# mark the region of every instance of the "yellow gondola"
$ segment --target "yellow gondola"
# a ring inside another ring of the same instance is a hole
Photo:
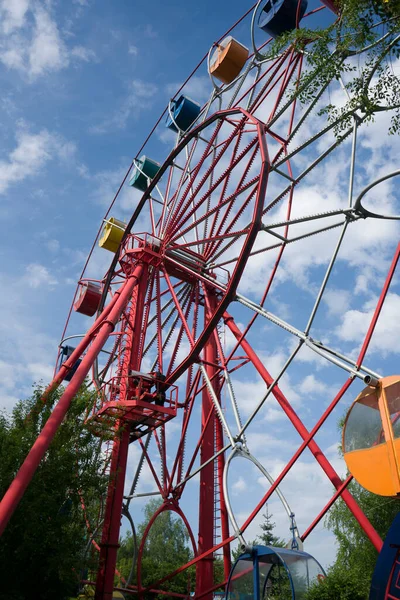
[[[125,230],[126,224],[119,220],[112,217],[106,221],[101,236],[99,240],[99,246],[110,251],[114,253],[117,252]]]

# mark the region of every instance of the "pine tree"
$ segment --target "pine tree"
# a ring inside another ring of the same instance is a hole
[[[280,547],[285,547],[286,544],[285,541],[275,535],[274,532],[276,525],[272,520],[273,515],[269,513],[268,504],[266,504],[266,512],[262,515],[265,520],[260,526],[262,534],[258,536],[258,542],[263,545],[269,546]]]

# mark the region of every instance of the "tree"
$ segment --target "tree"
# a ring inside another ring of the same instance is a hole
[[[358,582],[358,592],[361,600],[368,600],[371,580],[378,554],[353,516],[348,509],[344,502],[340,499],[332,508],[326,520],[326,525],[334,532],[338,545],[338,551],[334,568],[328,572],[328,580],[344,579],[346,570],[348,588],[352,586],[354,582]],[[400,507],[398,499],[377,496],[362,488],[357,482],[352,481],[349,488],[353,496],[380,535],[385,538],[389,528]],[[338,596],[338,600],[347,599],[343,591],[343,596]]]
[[[85,429],[83,425],[85,410],[91,399],[91,394],[84,386],[76,396],[69,411],[2,537],[0,548],[0,574],[1,586],[0,599],[29,600],[65,599],[75,594],[85,560],[85,550],[89,540],[80,499],[82,494],[88,507],[88,516],[105,491],[105,479],[101,472],[103,462],[98,439]],[[28,400],[18,402],[10,415],[4,413],[0,414],[0,495],[4,494],[29,450],[50,414],[53,406],[60,396],[63,390],[54,391],[44,404],[42,398],[43,390],[37,386]]]
[[[265,584],[266,586],[263,595],[263,600],[280,600],[287,597],[289,598],[291,594],[291,589],[289,579],[285,570],[280,564],[274,564],[268,574],[268,578]],[[269,513],[268,504],[266,504],[266,512],[262,515],[264,519],[260,526],[262,533],[252,542],[248,545],[259,545],[272,546],[277,548],[286,546],[286,542],[274,534],[275,524],[272,520],[273,515]],[[253,591],[253,580],[252,569],[245,569],[237,571],[242,573],[241,577],[236,579],[234,583],[234,589],[236,593],[252,595]],[[239,544],[238,546],[232,553],[234,561],[243,553]]]
[[[183,522],[170,511],[164,511],[155,520],[149,532],[144,547],[142,562],[142,586],[145,587],[167,575],[193,558],[193,553],[189,545],[189,535]],[[160,587],[169,591],[185,594],[194,587],[195,578],[194,569],[190,568],[181,573]],[[127,579],[131,566],[133,551],[133,538],[131,534],[127,534],[121,541],[121,545],[118,555],[117,567],[123,577]],[[147,525],[151,517],[161,505],[161,501],[152,499],[145,505],[144,512],[145,518],[138,528],[138,546],[142,539]],[[164,599],[166,595],[156,595],[151,593],[143,595],[147,599]],[[133,584],[138,584],[136,575]]]
[[[366,595],[364,580],[351,570],[342,568],[335,564],[329,571],[326,578],[315,583],[306,595],[306,600],[367,600],[369,594]]]
[[[334,533],[338,546],[337,556],[334,565],[328,570],[326,579],[314,585],[307,596],[307,600],[368,600],[372,577],[378,554],[353,515],[349,510],[343,500],[339,499],[330,510],[324,524]],[[400,507],[399,499],[378,496],[366,490],[354,480],[349,484],[348,489],[379,534],[384,539]],[[343,428],[346,417],[342,417],[339,422],[339,430]]]
[[[285,541],[278,537],[273,533],[276,525],[272,520],[273,515],[269,513],[268,504],[266,504],[266,511],[263,515],[264,521],[260,526],[261,531],[262,529],[262,534],[258,536],[258,540],[260,544],[268,546],[281,547],[285,547],[286,544]]]
[[[330,104],[320,109],[320,114],[325,114],[333,126],[337,137],[346,136],[351,130],[355,113],[359,123],[372,121],[377,113],[391,109],[391,123],[388,132],[392,134],[400,132],[400,79],[393,70],[392,59],[400,57],[400,40],[398,22],[400,11],[400,0],[335,0],[339,15],[338,19],[328,27],[321,29],[307,29],[305,21],[302,27],[278,37],[263,57],[270,58],[279,55],[290,43],[300,52],[307,46],[307,65],[291,94],[292,98],[297,97],[302,102],[313,104],[317,102],[321,91],[327,88],[330,82],[339,80],[345,73],[355,73],[345,85],[350,97],[341,108]],[[356,61],[358,55],[362,55],[362,60]]]
[[[269,513],[268,504],[265,505],[266,511],[262,516],[264,518],[264,522],[261,523],[260,528],[262,532],[256,539],[249,543],[250,546],[259,544],[268,546],[283,547],[286,545],[285,541],[278,537],[273,533],[276,525],[272,520],[273,515]],[[241,545],[239,544],[232,552],[233,560],[236,560],[242,553]]]

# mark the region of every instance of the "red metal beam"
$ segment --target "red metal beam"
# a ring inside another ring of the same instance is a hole
[[[213,461],[201,470],[200,478],[199,517],[198,551],[200,555],[214,546],[214,498],[215,494],[214,475],[214,463]],[[207,388],[204,388],[202,394],[202,433],[204,432],[200,449],[200,464],[207,462],[215,453],[215,428],[216,422],[214,408]],[[213,583],[213,555],[211,554],[199,562],[196,567],[196,595],[204,592]],[[204,348],[204,359],[210,363],[214,363],[218,360],[214,338],[211,335]],[[215,375],[215,367],[206,364],[205,368],[210,379]],[[205,327],[210,316],[210,312],[205,310]],[[213,596],[211,592],[204,596],[205,600],[212,600]],[[211,412],[211,419],[207,418]]]
[[[138,265],[131,277],[122,286],[120,294],[113,307],[105,319],[101,321],[97,320],[98,330],[95,338],[89,350],[71,380],[67,388],[56,405],[46,423],[0,503],[0,536],[20,501],[36,470],[50,445],[74,398],[95,360],[115,326],[128,301],[142,271],[142,266]],[[87,333],[82,343],[87,343],[87,337],[92,334]]]
[[[197,549],[194,535],[188,520],[176,500],[172,499],[166,500],[163,503],[152,516],[147,524],[142,537],[138,552],[137,569],[137,587],[139,598],[142,598],[143,592],[141,574],[142,576],[141,570],[144,547],[150,530],[158,516],[167,511],[176,512],[183,521],[187,529],[192,546],[194,556],[197,556]],[[164,579],[164,581],[174,577],[172,576]],[[162,592],[167,595],[171,592]],[[146,589],[147,592],[152,590]]]
[[[119,536],[125,479],[130,437],[130,428],[128,423],[124,423],[122,419],[117,423],[116,432],[113,442],[109,481],[101,544],[99,567],[96,584],[95,600],[113,600],[114,579],[119,541]],[[141,359],[140,352],[140,346],[142,331],[142,325],[148,281],[148,265],[142,265],[140,269],[140,278],[138,284],[136,297],[132,299],[130,312],[127,323],[127,330],[126,349],[122,359],[120,375],[120,400],[126,400],[129,396],[129,389],[128,378],[130,369],[140,370]]]
[[[400,242],[397,247],[391,264],[375,310],[367,333],[358,358],[356,363],[360,366],[363,361],[367,351],[373,334],[379,317],[387,294],[397,266],[400,256]]]
[[[236,338],[241,340],[240,344],[250,359],[256,369],[267,385],[268,387],[273,383],[273,379],[264,365],[256,353],[250,345],[245,339],[241,339],[242,335],[231,316],[226,314],[225,321],[231,331]],[[380,551],[382,544],[382,540],[350,493],[345,489],[342,494],[343,499],[377,550]],[[274,396],[285,413],[288,417],[303,440],[308,439],[310,434],[280,389],[278,385],[275,385],[272,392]],[[343,482],[321,450],[315,441],[312,439],[308,441],[308,447],[336,489],[340,488]]]
[[[320,0],[323,5],[324,5],[330,10],[336,14],[338,14],[338,8],[332,0]]]
[[[331,507],[342,494],[354,477],[350,475],[346,479],[338,489],[322,510],[313,521],[301,537],[301,540],[304,541],[313,530],[317,526],[320,521],[326,514]]]

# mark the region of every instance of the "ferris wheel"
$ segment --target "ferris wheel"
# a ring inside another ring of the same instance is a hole
[[[323,572],[318,556],[312,557],[302,548],[333,503],[341,497],[378,551],[383,542],[347,488],[352,475],[343,480],[315,438],[352,385],[354,398],[364,385],[376,386],[385,374],[366,356],[400,256],[396,238],[390,248],[393,258],[369,318],[361,346],[348,352],[340,348],[332,333],[332,320],[323,301],[339,277],[348,291],[354,289],[360,267],[356,252],[363,251],[376,222],[395,223],[397,215],[388,213],[390,202],[382,202],[383,210],[365,200],[377,186],[400,173],[391,171],[358,185],[359,136],[369,116],[354,105],[347,124],[338,130],[342,115],[328,121],[321,110],[342,85],[345,100],[348,88],[335,76],[313,80],[313,95],[300,102],[301,93],[311,82],[301,76],[307,68],[307,50],[290,45],[275,54],[267,52],[273,38],[304,25],[310,27],[324,13],[328,23],[336,20],[334,3],[329,0],[307,4],[307,0],[259,0],[211,49],[169,104],[130,167],[104,219],[78,285],[60,345],[59,368],[50,387],[70,382],[17,478],[0,505],[0,518],[3,529],[85,377],[89,374],[96,392],[85,421],[102,442],[109,459],[110,481],[105,506],[90,541],[100,545],[95,598],[112,598],[122,514],[134,532],[135,507],[143,498],[155,496],[161,501],[133,555],[131,575],[120,584],[126,596],[160,590],[175,598],[167,585],[178,574],[195,565],[197,582],[188,584],[195,598],[211,600],[215,591],[225,585],[230,574],[232,544],[240,544],[249,557],[250,528],[270,498],[277,498],[287,524],[287,549],[261,552],[259,560],[267,567],[262,598],[268,598],[268,572],[273,564],[282,564],[291,580],[292,598],[298,598]],[[142,558],[147,536],[156,519],[163,511],[173,511],[185,522],[194,559],[150,586],[143,587]],[[284,485],[305,452],[310,452],[332,486],[332,494],[315,513],[302,509],[300,499]],[[286,382],[302,373],[311,377],[316,364],[326,372],[325,402],[312,407],[312,418],[297,411],[298,396]],[[262,494],[234,498],[231,475],[239,463],[264,481]],[[280,422],[288,422],[277,447],[281,467],[275,475],[263,451],[263,438]],[[172,149],[162,162],[146,152],[160,128],[169,129]],[[129,222],[123,220],[118,209],[119,192],[130,185],[138,200]],[[191,79],[206,71],[209,77],[209,98],[204,104],[189,96]],[[110,268],[95,279],[86,274],[94,252],[110,252]],[[224,580],[214,582],[213,559],[218,554],[223,562]],[[94,319],[85,335],[78,328],[83,315]],[[304,564],[309,578],[295,578],[299,563]],[[335,165],[340,184],[334,184],[329,166]],[[278,362],[272,349],[286,349]],[[232,576],[228,598],[236,598]],[[247,25],[248,41],[240,38]]]

